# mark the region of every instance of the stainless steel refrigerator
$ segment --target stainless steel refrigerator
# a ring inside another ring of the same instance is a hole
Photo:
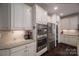
[[[48,23],[47,26],[47,44],[48,50],[50,50],[56,46],[56,39],[57,35],[55,34],[58,32],[55,32],[59,29],[55,27],[58,27],[53,23]]]

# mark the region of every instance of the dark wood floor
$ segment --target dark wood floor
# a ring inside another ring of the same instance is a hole
[[[77,56],[77,48],[73,46],[72,46],[65,44],[61,43],[59,44],[58,45],[58,46],[48,51],[41,56]]]

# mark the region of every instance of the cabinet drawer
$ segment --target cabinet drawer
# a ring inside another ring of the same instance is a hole
[[[11,53],[12,53],[25,49],[25,45],[21,46],[20,46],[10,49]]]
[[[27,56],[28,54],[29,53],[25,50],[21,50],[14,53],[11,53],[11,56]]]

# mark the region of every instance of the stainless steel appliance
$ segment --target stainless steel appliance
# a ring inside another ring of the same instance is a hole
[[[56,28],[55,24],[51,23],[48,23],[47,26],[48,26],[47,29],[47,42],[48,50],[49,50],[55,47],[55,42],[56,36],[55,38],[56,34],[56,30],[55,32]]]
[[[58,44],[58,25],[56,25],[56,47]]]
[[[47,46],[47,25],[41,24],[37,24],[37,52],[38,52],[43,49]]]
[[[37,24],[37,35],[42,35],[47,34],[47,25],[43,24]]]
[[[46,47],[47,43],[46,44],[47,40],[47,37],[45,36],[46,37],[41,37],[37,39],[37,52],[41,50]]]

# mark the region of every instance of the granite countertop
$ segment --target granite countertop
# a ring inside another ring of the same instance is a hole
[[[30,39],[32,40],[28,40],[16,43],[6,44],[4,44],[0,45],[0,50],[10,49],[13,48],[23,45],[28,44],[34,42],[34,40]]]

